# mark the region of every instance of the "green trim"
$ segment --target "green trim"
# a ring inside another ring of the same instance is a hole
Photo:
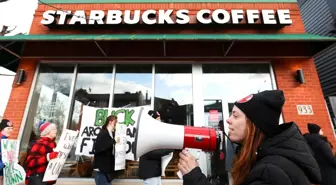
[[[8,36],[4,36],[0,37],[0,41],[73,41],[100,40],[235,40],[256,41],[260,40],[273,41],[335,41],[336,43],[336,38],[332,37],[328,37],[315,35],[311,34],[106,34],[102,35],[86,34],[74,34],[70,35],[24,35]]]
[[[113,3],[297,3],[297,0],[208,0],[210,1],[204,0],[42,0],[42,2],[49,4],[92,4]]]

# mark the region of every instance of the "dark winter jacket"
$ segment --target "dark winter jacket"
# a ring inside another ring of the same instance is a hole
[[[310,149],[298,128],[294,122],[280,125],[282,132],[275,136],[267,139],[259,146],[257,154],[257,161],[241,185],[305,185],[318,184],[321,179],[320,171],[317,163]],[[201,172],[199,166],[183,177],[184,181],[183,185],[210,185],[205,176]]]
[[[326,138],[318,134],[306,134],[304,135],[314,154],[317,162],[319,166],[320,167],[322,180],[321,181],[321,185],[336,185],[336,157],[333,155],[332,150]]]
[[[156,150],[149,152],[140,157],[139,164],[139,177],[142,179],[146,179],[154,177],[160,177],[162,172],[161,163],[162,157],[174,151],[175,150]]]
[[[111,179],[115,178],[117,174],[114,169],[115,163],[115,159],[113,151],[116,143],[114,139],[110,136],[109,131],[105,129],[105,130],[102,129],[98,135],[96,141],[94,145],[94,169],[97,169],[107,175],[110,175]]]

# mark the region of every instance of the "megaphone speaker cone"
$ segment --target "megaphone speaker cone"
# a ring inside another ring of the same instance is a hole
[[[219,145],[218,144],[220,141],[219,137],[215,129],[211,128],[196,127],[176,125],[164,123],[152,118],[152,117],[142,111],[141,112],[138,121],[134,148],[135,146],[134,158],[135,160],[147,153],[154,150],[159,149],[176,149],[191,148],[200,149],[206,151],[213,151],[217,149]]]

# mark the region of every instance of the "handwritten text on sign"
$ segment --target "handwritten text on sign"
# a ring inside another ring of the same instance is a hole
[[[126,161],[127,140],[127,138],[126,132],[127,128],[126,125],[122,124],[117,124],[116,127],[115,135],[115,139],[117,142],[115,146],[115,165],[114,169],[117,170],[121,170],[125,169]]]
[[[297,105],[297,110],[299,115],[311,115],[315,114],[313,112],[312,105]]]
[[[4,165],[5,163],[4,174],[4,179],[5,185],[15,185],[24,182],[26,174],[23,168],[23,167],[18,164],[17,147],[17,140],[6,139],[2,139],[1,141],[2,153],[2,158]]]
[[[83,107],[82,121],[79,135],[78,140],[76,147],[76,155],[93,156],[94,152],[93,150],[93,146],[100,131],[102,126],[105,122],[107,117],[111,115],[114,115],[118,117],[118,123],[126,126],[126,160],[136,160],[134,158],[135,144],[134,144],[136,132],[136,128],[139,117],[140,111],[145,107],[123,108],[98,108],[87,106]]]
[[[78,131],[74,131],[66,129],[64,129],[57,145],[57,146],[54,151],[60,152],[59,153],[57,157],[57,158],[50,160],[47,167],[43,180],[43,182],[49,181],[53,181],[57,179],[66,160],[76,140],[78,133]]]

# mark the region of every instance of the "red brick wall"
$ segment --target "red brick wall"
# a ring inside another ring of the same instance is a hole
[[[32,59],[28,60],[29,59],[23,59],[25,60],[21,60],[18,70],[23,68],[26,72],[27,77],[25,82],[24,82],[20,85],[16,85],[15,82],[17,75],[15,78],[9,100],[3,117],[12,121],[14,125],[14,129],[13,134],[10,138],[17,138],[20,128],[22,120],[29,94],[36,68],[37,63],[36,60]]]
[[[319,124],[323,129],[324,133],[332,142],[335,147],[336,143],[328,114],[323,95],[319,79],[313,59],[306,60],[292,59],[286,59],[284,60],[278,60],[273,62],[273,66],[275,73],[278,88],[284,90],[286,101],[283,112],[284,118],[286,122],[293,121],[297,123],[301,129],[302,133],[308,132],[307,125],[308,122]],[[299,104],[312,105],[314,115],[298,115],[296,107]],[[303,70],[306,83],[304,84],[298,84],[295,80],[293,76],[296,70],[301,68]]]

